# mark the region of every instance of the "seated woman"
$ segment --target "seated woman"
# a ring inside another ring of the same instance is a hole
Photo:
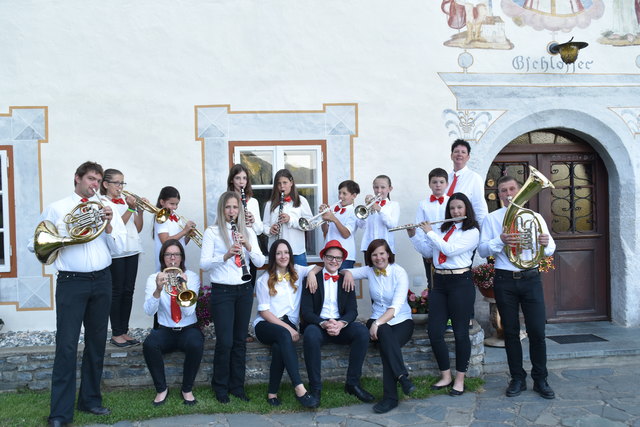
[[[433,352],[441,372],[441,379],[431,386],[432,391],[450,387],[449,394],[454,397],[464,394],[464,378],[468,367],[471,351],[468,325],[473,311],[476,293],[472,278],[471,266],[473,254],[478,245],[480,234],[471,203],[464,193],[454,193],[447,202],[444,219],[467,217],[462,220],[443,223],[440,228],[434,230],[428,222],[421,223],[420,227],[426,234],[415,235],[415,230],[407,230],[414,246],[422,255],[433,259],[434,273],[434,285],[430,295],[430,309],[428,331]],[[449,352],[444,337],[447,319],[451,319],[455,338],[456,364],[456,374],[454,382],[450,368]]]
[[[185,269],[185,254],[183,246],[178,240],[170,239],[164,242],[159,253],[161,272],[151,274],[146,283],[144,310],[147,315],[152,316],[157,313],[159,327],[152,330],[143,343],[143,352],[146,363],[152,377],[157,394],[153,402],[153,406],[159,406],[165,403],[168,395],[168,391],[164,369],[163,354],[177,350],[186,353],[183,368],[182,396],[184,405],[195,405],[197,401],[192,392],[193,385],[202,359],[204,343],[204,337],[197,324],[196,309],[196,304],[186,307],[179,305],[175,295],[170,295],[165,289],[169,290],[172,294],[176,293],[169,273],[163,271],[170,267],[178,268],[183,272],[178,275],[177,281],[186,280],[186,287],[195,293],[196,299],[199,291],[200,285],[199,276],[195,273]]]
[[[410,308],[407,301],[408,287],[408,276],[405,270],[395,263],[395,257],[385,239],[375,239],[369,245],[364,257],[366,266],[353,269],[342,270],[345,276],[345,286],[352,286],[354,279],[368,279],[369,289],[372,302],[372,312],[371,317],[366,324],[369,329],[370,338],[377,342],[383,365],[383,399],[373,406],[373,410],[377,413],[385,413],[398,406],[397,382],[399,382],[405,395],[411,394],[416,388],[408,377],[408,372],[404,364],[401,347],[408,342],[412,335],[414,327]]]
[[[294,265],[291,246],[286,240],[278,239],[270,246],[268,269],[258,280],[256,286],[256,295],[258,303],[258,315],[254,321],[254,326],[257,339],[261,342],[272,347],[272,356],[267,401],[272,407],[282,404],[278,398],[278,392],[283,372],[286,367],[294,387],[296,398],[304,407],[313,408],[318,406],[318,399],[307,391],[301,380],[296,349],[294,343],[300,340],[298,328],[302,290],[300,286],[308,273],[318,267]]]

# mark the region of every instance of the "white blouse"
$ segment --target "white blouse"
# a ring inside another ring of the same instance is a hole
[[[474,251],[478,247],[480,233],[478,229],[474,228],[464,231],[461,228],[461,223],[455,223],[456,228],[447,241],[443,240],[447,232],[442,232],[439,227],[434,229],[426,234],[416,235],[410,239],[414,247],[424,257],[433,259],[434,268],[439,269],[458,269],[472,266],[472,259]],[[447,257],[445,262],[440,265],[439,258],[440,251]]]
[[[395,253],[394,234],[387,231],[388,229],[398,226],[400,211],[399,203],[385,198],[386,202],[381,208],[379,212],[372,212],[365,220],[358,220],[358,226],[364,228],[364,232],[361,243],[361,251],[366,251],[372,240],[379,239],[385,239],[388,243],[393,253]]]
[[[300,196],[300,206],[293,208],[293,202],[285,202],[283,209],[283,213],[290,215],[290,221],[282,226],[281,238],[287,240],[292,247],[293,255],[299,255],[306,252],[305,239],[305,232],[299,225],[299,218],[310,218],[313,216],[306,198]],[[279,212],[279,205],[271,212],[271,203],[269,200],[265,205],[263,218],[264,234],[269,235],[269,248],[278,237],[270,234],[270,229],[272,225],[277,223]]]
[[[156,278],[159,273],[154,273],[149,276],[146,283],[145,294],[144,310],[147,315],[151,316],[158,313],[158,324],[168,327],[182,327],[190,325],[197,322],[196,309],[197,303],[189,307],[180,307],[181,313],[181,320],[176,324],[171,317],[171,296],[163,290],[161,293],[160,298],[156,299],[153,295],[156,289]],[[200,279],[198,275],[190,270],[186,270],[185,273],[187,277],[187,288],[198,294],[200,287]]]
[[[344,207],[344,213],[336,212],[334,211],[335,205],[330,208],[333,213],[343,226],[349,230],[351,234],[347,239],[343,238],[335,223],[329,223],[327,234],[325,238],[325,243],[332,240],[338,240],[344,249],[347,250],[348,254],[345,260],[356,260],[356,252],[355,233],[358,227],[357,218],[354,213],[354,207],[352,203],[351,205]]]
[[[118,254],[112,254],[114,258],[120,258],[142,253],[142,244],[140,234],[137,230],[135,223],[135,219],[137,215],[142,215],[143,213],[136,212],[131,214],[128,221],[124,224],[127,235],[125,241],[125,247],[123,252]],[[114,204],[112,205],[115,206],[114,214],[118,214],[121,218],[128,208],[128,204]]]
[[[247,209],[254,217],[254,222],[252,228],[257,236],[261,235],[263,232],[263,224],[260,213],[259,208],[259,204],[256,198],[252,197],[247,200]]]
[[[258,313],[253,322],[254,328],[260,321],[267,321],[260,315],[260,311],[269,311],[279,319],[286,315],[293,324],[298,325],[300,313],[300,306],[302,291],[302,285],[304,280],[315,265],[303,266],[293,265],[299,277],[295,283],[298,289],[294,292],[289,281],[283,280],[276,283],[275,287],[277,294],[273,296],[269,296],[268,280],[269,276],[268,271],[257,280],[255,290],[257,302],[257,309]]]
[[[408,276],[405,270],[400,266],[394,263],[388,265],[386,269],[387,275],[376,276],[374,268],[366,266],[347,270],[351,272],[355,280],[366,279],[368,280],[370,294],[372,302],[372,310],[371,319],[379,319],[390,307],[395,309],[394,317],[386,323],[391,325],[395,325],[412,318],[410,306],[408,304],[407,300],[409,285]]]

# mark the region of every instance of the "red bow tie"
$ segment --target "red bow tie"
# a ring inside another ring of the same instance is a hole
[[[292,200],[291,196],[287,196],[284,198],[284,202],[291,202]]]
[[[385,200],[380,201],[376,202],[380,207],[384,207],[387,201]]]
[[[111,199],[112,203],[116,204],[120,204],[124,205],[125,203],[125,201],[121,198],[113,198]]]
[[[88,198],[81,198],[80,201],[82,203],[88,202]]]
[[[324,275],[324,279],[325,281],[329,279],[331,279],[335,282],[337,282],[339,278],[339,275],[330,275],[330,274],[325,272]]]
[[[169,218],[171,221],[178,222],[178,218],[177,215],[173,214],[171,214]]]
[[[437,197],[435,195],[431,195],[430,200],[430,202],[433,202],[438,201],[440,205],[441,204],[442,204],[444,200],[444,198],[443,196]]]
[[[334,209],[334,212],[339,212],[339,214],[343,214],[346,210],[346,208],[342,208],[338,205],[336,205]]]

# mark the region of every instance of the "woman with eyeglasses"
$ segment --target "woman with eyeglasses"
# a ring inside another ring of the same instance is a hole
[[[143,227],[143,212],[137,209],[135,197],[123,197],[122,192],[125,185],[123,173],[116,169],[105,169],[100,190],[100,194],[107,197],[115,206],[114,210],[120,215],[125,226],[127,234],[125,242],[125,250],[121,253],[112,255],[112,263],[110,267],[112,279],[112,299],[110,313],[112,336],[110,340],[111,344],[118,347],[127,347],[138,345],[139,341],[128,335],[130,317],[139,259],[139,255],[142,251],[140,233]]]
[[[194,382],[202,359],[204,344],[204,337],[198,326],[196,312],[197,302],[190,306],[180,305],[177,296],[180,291],[177,287],[186,285],[187,289],[198,295],[200,284],[199,275],[185,268],[185,254],[183,246],[178,240],[170,239],[163,243],[159,254],[161,270],[148,278],[145,291],[144,312],[150,316],[157,314],[159,326],[150,333],[143,343],[143,354],[157,393],[152,403],[153,407],[162,405],[167,401],[168,391],[164,369],[163,354],[175,351],[185,352],[181,396],[185,405],[195,405],[197,401],[192,392]],[[169,267],[181,269],[181,272],[164,271]]]
[[[247,227],[239,194],[234,191],[229,191],[222,194],[218,201],[216,223],[206,229],[203,236],[200,263],[201,269],[209,272],[209,279],[211,283],[210,310],[216,333],[216,342],[213,365],[212,388],[218,401],[222,403],[230,402],[229,394],[248,402],[244,387],[246,363],[246,340],[253,300],[253,288],[250,279],[245,276],[249,259],[258,268],[264,266],[265,258],[258,246],[257,238],[252,229]]]

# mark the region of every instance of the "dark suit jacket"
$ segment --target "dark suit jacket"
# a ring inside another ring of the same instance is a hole
[[[318,286],[315,294],[311,294],[309,290],[306,286],[306,278],[303,286],[303,292],[301,298],[301,307],[302,331],[309,324],[318,324],[324,320],[320,315],[323,306],[325,293],[324,286],[323,270],[316,275]],[[344,321],[350,323],[357,319],[357,305],[355,291],[346,292],[342,287],[343,277],[341,274],[337,284],[337,299],[338,309],[340,317],[336,320]]]

